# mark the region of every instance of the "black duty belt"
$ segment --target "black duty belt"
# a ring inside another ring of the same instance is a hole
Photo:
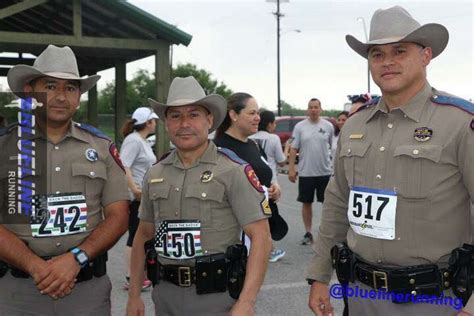
[[[81,268],[81,269],[76,278],[76,283],[90,280],[94,277],[101,277],[106,274],[106,269],[107,253],[103,253],[105,254],[100,255],[93,260],[85,267]],[[30,278],[30,275],[22,270],[12,266],[9,266],[11,275],[16,278]],[[42,259],[47,260],[51,259],[53,257],[41,257]]]
[[[357,257],[353,269],[353,276],[359,281],[372,288],[377,290],[382,289],[389,292],[400,293],[409,293],[413,295],[421,295],[419,294],[440,296],[444,290],[451,287],[451,273],[446,269],[440,269],[437,265],[431,264],[404,267],[402,268],[389,268],[372,265]]]
[[[189,266],[167,265],[160,265],[160,275],[163,280],[170,282],[181,287],[189,287],[196,282],[196,276],[195,268]]]

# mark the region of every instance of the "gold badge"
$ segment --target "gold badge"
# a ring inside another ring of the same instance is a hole
[[[362,139],[364,135],[362,134],[351,134],[349,138],[352,139]]]
[[[158,178],[154,179],[152,179],[151,178],[150,183],[160,183],[164,181],[164,179],[162,178]]]
[[[201,179],[200,177],[202,183],[206,183],[211,181],[213,177],[213,173],[209,170],[206,170],[208,171],[204,171],[201,175]]]

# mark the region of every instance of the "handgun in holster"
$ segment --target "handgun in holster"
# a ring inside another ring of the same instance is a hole
[[[246,245],[240,244],[235,244],[228,247],[226,251],[225,256],[228,261],[227,286],[230,296],[235,299],[238,299],[242,290],[245,279],[246,272],[247,258],[248,253]]]
[[[462,300],[464,307],[472,294],[474,283],[474,245],[467,244],[463,244],[463,246],[457,248],[452,251],[449,261],[449,270],[451,270],[452,276],[452,288],[455,295]]]
[[[159,283],[160,278],[159,273],[160,267],[159,265],[157,253],[155,247],[155,240],[154,238],[144,243],[144,249],[145,247],[146,268],[147,274],[147,278],[152,282],[153,286]]]
[[[344,241],[335,245],[331,250],[331,255],[333,268],[336,270],[336,274],[340,284],[346,285],[350,282],[354,282],[354,278],[352,274],[353,253]]]

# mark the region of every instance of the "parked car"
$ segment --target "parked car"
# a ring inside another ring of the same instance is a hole
[[[276,126],[275,133],[280,139],[283,149],[286,142],[292,135],[293,130],[296,124],[306,118],[306,116],[281,116],[275,118]]]

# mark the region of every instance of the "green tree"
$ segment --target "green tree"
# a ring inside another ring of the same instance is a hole
[[[206,95],[211,94],[217,94],[221,95],[226,98],[234,92],[226,86],[221,80],[220,84],[217,80],[212,79],[212,74],[206,70],[202,69],[198,69],[196,65],[189,63],[184,64],[180,64],[174,69],[172,74],[173,78],[178,77],[185,77],[192,76],[198,81],[205,91]]]

